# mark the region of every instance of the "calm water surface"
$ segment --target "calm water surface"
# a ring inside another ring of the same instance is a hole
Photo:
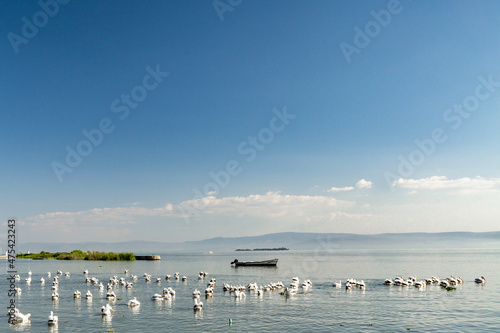
[[[324,251],[311,251],[203,253],[173,253],[161,254],[162,260],[158,262],[139,261],[123,262],[57,261],[16,260],[16,267],[22,279],[16,283],[22,290],[22,294],[14,297],[17,306],[22,313],[31,313],[31,322],[25,325],[8,325],[6,316],[0,331],[47,332],[104,332],[215,331],[233,332],[248,331],[268,332],[287,331],[301,332],[320,331],[351,332],[416,332],[500,332],[500,250],[422,250],[390,251],[346,250]],[[267,292],[261,297],[251,292],[242,300],[222,291],[222,283],[245,285],[256,281],[259,285],[280,281],[288,286],[293,276],[312,280],[314,286],[309,291],[286,298],[277,291]],[[115,310],[113,318],[102,318],[99,308],[108,302],[95,285],[85,283],[84,269],[89,269],[89,277],[96,277],[106,285],[111,276],[125,277],[125,268],[139,277],[131,291],[116,285],[115,291],[119,300],[110,303]],[[444,278],[453,275],[462,277],[466,282],[455,291],[448,291],[433,285],[421,290],[414,287],[383,286],[384,279],[399,276],[409,277],[414,275],[422,279],[435,275]],[[196,288],[203,292],[211,277],[217,278],[216,293],[211,299],[202,299],[205,307],[199,314],[193,311],[192,291]],[[232,268],[229,263],[236,258],[240,260],[260,260],[279,257],[278,268],[252,267]],[[332,288],[332,283],[340,280],[344,283],[347,278],[363,279],[367,285],[365,290],[354,289],[350,291]],[[176,296],[171,302],[157,302],[149,300],[151,296],[169,286],[176,290]],[[60,276],[59,290],[60,298],[56,303],[51,300],[52,278],[58,270],[71,273],[70,277]],[[1,301],[5,313],[9,301],[6,268],[0,281]],[[47,316],[51,310],[60,317],[57,327],[47,327]],[[163,276],[176,273],[187,276],[187,282],[165,280]],[[140,308],[130,309],[125,303],[135,296],[141,303]],[[482,275],[488,279],[484,285],[476,285],[473,280]],[[198,271],[206,271],[211,274],[204,280],[198,280]],[[27,285],[24,281],[29,270],[33,272],[31,285]],[[146,272],[153,276],[153,282],[146,283],[142,276]],[[73,300],[73,292],[78,289],[82,292],[82,299]],[[94,294],[93,301],[87,301],[84,296],[88,289]],[[47,280],[44,286],[39,283],[41,276]],[[162,277],[161,284],[155,283],[155,277]],[[49,270],[52,274],[51,278],[46,277]],[[5,267],[8,262],[0,261]]]

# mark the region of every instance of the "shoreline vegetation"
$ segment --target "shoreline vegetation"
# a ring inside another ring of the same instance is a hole
[[[110,252],[90,251],[74,250],[70,252],[54,252],[54,253],[43,251],[39,253],[18,253],[15,258],[22,259],[30,259],[41,260],[45,259],[66,260],[90,260],[113,261],[132,261],[136,260],[136,256],[131,252]]]

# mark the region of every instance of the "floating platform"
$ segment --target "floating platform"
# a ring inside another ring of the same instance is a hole
[[[161,257],[158,255],[135,255],[135,259],[138,260],[161,260]]]

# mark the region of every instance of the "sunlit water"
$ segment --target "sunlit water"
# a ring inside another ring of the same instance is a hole
[[[428,331],[451,332],[500,332],[500,250],[417,250],[395,251],[318,251],[254,252],[161,254],[162,261],[111,262],[34,260],[16,260],[16,267],[22,279],[17,282],[23,293],[13,298],[22,313],[31,313],[31,320],[29,324],[8,325],[6,316],[0,331],[51,332],[91,332],[228,331],[291,331],[298,332],[321,331],[356,332],[418,332]],[[222,290],[222,283],[245,285],[256,281],[259,285],[280,281],[288,286],[293,276],[312,280],[313,286],[309,291],[287,298],[276,291],[266,292],[261,298],[252,292],[246,292],[246,298],[238,299]],[[100,292],[97,286],[85,283],[84,269],[89,269],[88,277],[96,277],[106,285],[111,276],[125,277],[124,269],[139,277],[131,291],[116,285],[115,291],[119,300],[110,302],[115,312],[111,318],[102,318],[99,308],[108,302],[105,298],[105,291]],[[414,275],[422,279],[435,275],[444,278],[453,275],[462,277],[466,282],[454,291],[447,291],[435,284],[422,290],[412,287],[384,286],[384,279],[399,276],[409,277]],[[215,295],[208,299],[202,298],[204,305],[202,312],[193,312],[192,292],[196,287],[203,293],[210,278],[217,278]],[[275,257],[279,258],[278,268],[248,267],[232,268],[229,263],[237,257],[240,261],[269,259]],[[349,291],[333,288],[331,283],[342,280],[343,285],[347,278],[364,279],[366,290],[355,289]],[[151,301],[151,296],[170,286],[176,291],[176,297],[171,302]],[[51,301],[51,284],[57,270],[71,273],[70,277],[60,276],[58,301]],[[5,313],[9,301],[7,276],[4,268],[0,284],[2,306]],[[47,327],[47,317],[51,310],[60,317],[57,327]],[[134,296],[142,303],[139,308],[131,309],[125,303]],[[175,281],[172,276],[176,272],[188,277],[187,282]],[[475,284],[473,279],[482,275],[488,280],[484,285]],[[203,280],[198,280],[198,271],[207,271],[210,275]],[[31,286],[24,282],[29,270],[33,272]],[[153,276],[152,282],[145,283],[143,275],[146,271]],[[84,297],[88,289],[94,294],[93,301],[87,301]],[[73,299],[73,292],[78,289],[82,292],[82,299]],[[47,280],[44,286],[39,283],[41,276]],[[171,282],[164,279],[166,274],[172,275]],[[162,277],[161,283],[155,283],[155,277]],[[53,274],[50,279],[46,274],[49,270]]]

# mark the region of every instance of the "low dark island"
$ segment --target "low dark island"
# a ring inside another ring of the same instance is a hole
[[[237,249],[234,251],[285,251],[289,250],[289,248],[281,247],[279,248],[256,248],[252,250],[253,249]]]
[[[68,260],[92,260],[115,261],[131,261],[136,260],[136,256],[130,252],[122,252],[118,253],[112,252],[86,251],[78,250],[74,250],[70,252],[54,252],[54,253],[43,251],[39,253],[18,253],[15,258],[22,259],[26,259],[41,260],[45,259]]]

